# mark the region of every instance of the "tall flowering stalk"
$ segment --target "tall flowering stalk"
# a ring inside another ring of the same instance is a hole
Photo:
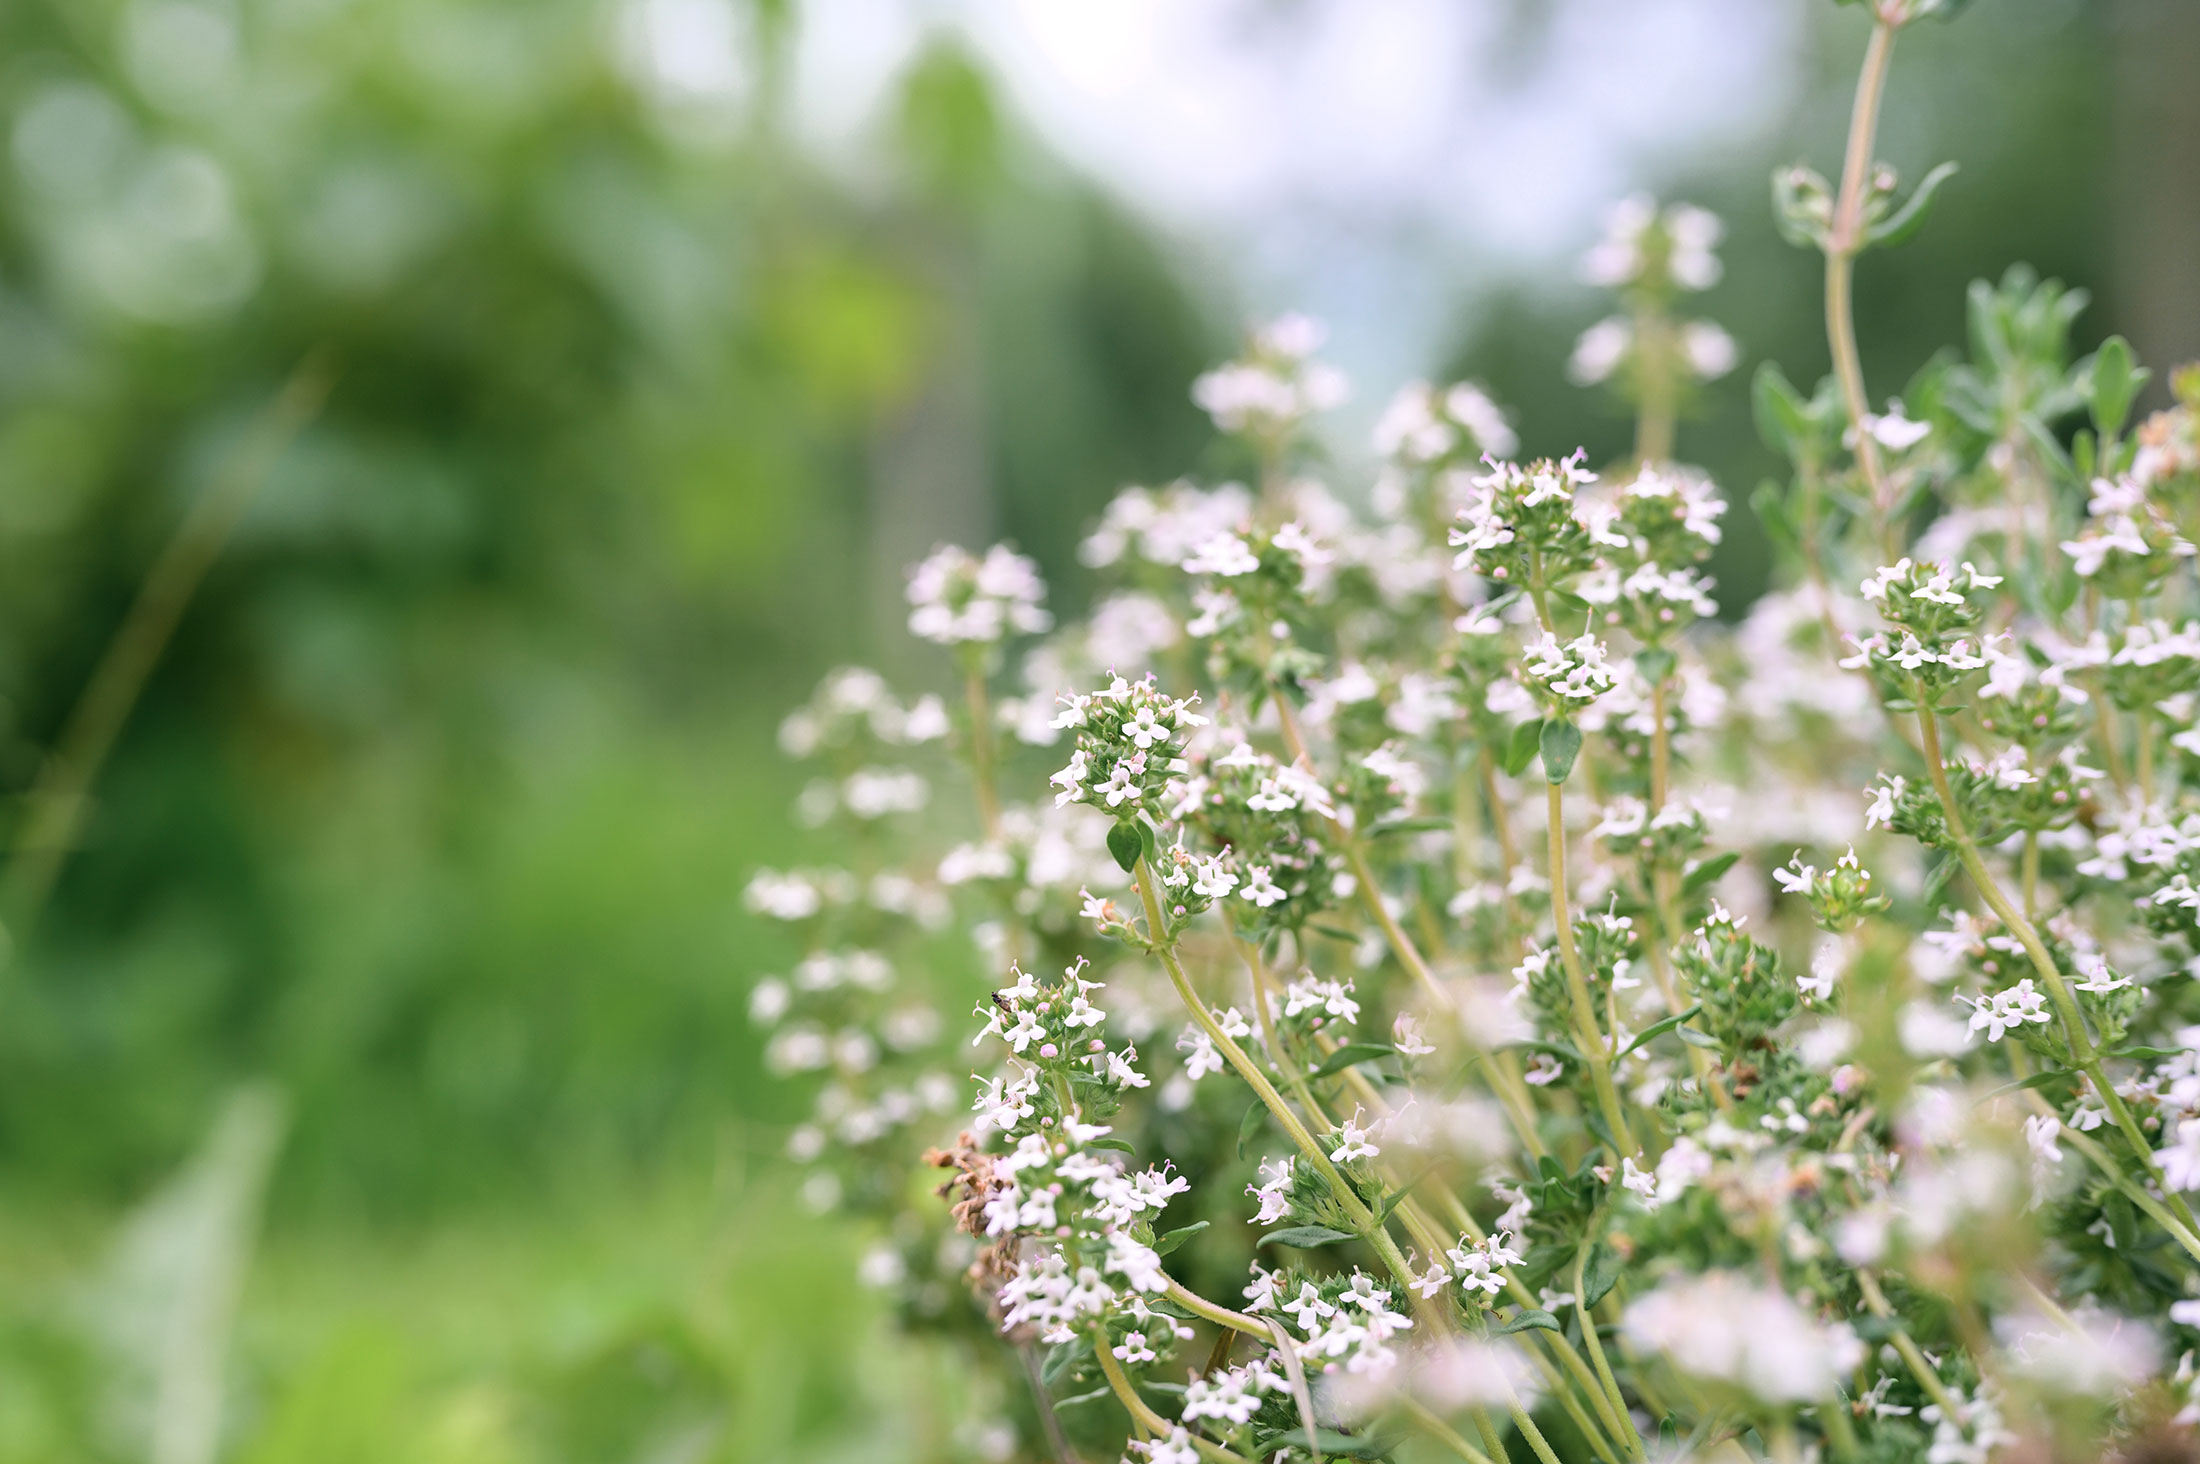
[[[1195,395],[1261,468],[1257,484],[1126,489],[1081,548],[1104,588],[1088,616],[1055,628],[1034,566],[1010,550],[942,550],[911,574],[912,631],[952,654],[959,696],[901,700],[870,672],[838,671],[785,727],[786,750],[820,766],[800,805],[851,863],[757,874],[749,904],[797,933],[806,955],[751,996],[768,1056],[816,1105],[788,1142],[812,1204],[862,1215],[878,1236],[863,1275],[970,1360],[978,1406],[950,1445],[961,1457],[1189,1460],[1751,1458],[1955,1461],[2190,1452],[2200,1323],[2200,858],[2199,369],[2177,375],[2170,409],[2133,421],[2144,374],[2120,340],[2073,360],[2076,295],[2018,270],[1972,293],[1974,359],[1938,364],[1876,414],[1864,393],[1845,296],[1856,257],[1914,228],[1943,170],[1903,203],[1871,147],[1896,35],[1942,5],[1879,0],[1841,182],[1794,167],[1774,180],[1784,228],[1825,255],[1835,376],[1806,396],[1768,365],[1753,387],[1761,427],[1794,473],[1752,500],[1779,552],[1783,585],[1725,624],[1709,574],[1731,511],[1714,483],[1674,458],[1692,384],[1733,366],[1738,346],[1676,303],[1717,283],[1718,222],[1692,208],[1626,203],[1584,269],[1621,303],[1576,351],[1575,376],[1623,392],[1640,424],[1627,462],[1532,458],[1483,386],[1411,384],[1381,416],[1370,513],[1349,509],[1315,479],[1305,426],[1345,391],[1303,318],[1265,327]],[[942,845],[936,787],[969,784],[968,841]],[[943,1202],[913,1206],[903,1180],[924,1132]],[[971,1043],[938,1019],[940,990],[974,1005]]]

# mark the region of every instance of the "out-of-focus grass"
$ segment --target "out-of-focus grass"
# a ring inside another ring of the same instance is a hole
[[[317,1225],[270,1235],[253,1265],[231,1351],[226,1456],[256,1464],[329,1464],[406,1459],[471,1464],[598,1460],[896,1460],[921,1458],[925,1436],[960,1410],[954,1371],[935,1349],[885,1337],[874,1301],[855,1279],[856,1241],[843,1227],[802,1214],[774,1183],[738,1183],[730,1170],[714,1184],[689,1177],[583,1184],[525,1209],[483,1210],[424,1229]],[[47,1212],[0,1221],[0,1263],[12,1280],[0,1297],[0,1460],[145,1459],[141,1397],[115,1390],[112,1380],[128,1373],[98,1337],[95,1299],[113,1259],[113,1217]]]

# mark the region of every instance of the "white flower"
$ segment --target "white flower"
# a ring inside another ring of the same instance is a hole
[[[2032,1159],[2032,1176],[2035,1189],[2042,1187],[2054,1166],[2059,1165],[2064,1157],[2057,1141],[2063,1126],[2055,1116],[2042,1114],[2026,1117],[2023,1131]]]
[[[1731,336],[1716,324],[1702,319],[1686,322],[1681,331],[1682,354],[1692,372],[1701,380],[1714,380],[1732,371],[1740,358],[1740,349]]]
[[[2046,1008],[2046,995],[2036,989],[2032,977],[2020,979],[2016,986],[1990,995],[1985,999],[1973,1003],[1974,1010],[1968,1024],[1971,1032],[1986,1031],[1989,1042],[1999,1042],[2006,1032],[2027,1023],[2044,1025],[2052,1019]]]
[[[1266,1225],[1283,1218],[1290,1212],[1288,1193],[1292,1178],[1292,1165],[1289,1159],[1276,1163],[1271,1173],[1271,1161],[1263,1160],[1259,1168],[1261,1184],[1247,1186],[1247,1193],[1258,1201],[1258,1212],[1251,1223]]]
[[[1200,1464],[1200,1456],[1191,1436],[1185,1429],[1180,1427],[1172,1427],[1167,1437],[1142,1444],[1135,1443],[1130,1446],[1133,1451],[1142,1454],[1144,1464]]]
[[[1873,439],[1881,446],[1896,452],[1904,451],[1922,441],[1931,431],[1929,424],[1912,421],[1903,416],[1898,408],[1891,408],[1886,415],[1866,417],[1868,428]]]
[[[1188,1027],[1176,1042],[1178,1049],[1187,1053],[1185,1068],[1186,1075],[1196,1082],[1209,1073],[1220,1071],[1225,1063],[1206,1031]]]
[[[2155,1153],[2166,1187],[2174,1191],[2188,1191],[2200,1189],[2200,1119],[2186,1118],[2178,1122],[2175,1141]]]
[[[1154,1361],[1157,1355],[1148,1343],[1145,1333],[1134,1330],[1125,1333],[1123,1341],[1111,1348],[1113,1355],[1120,1361],[1133,1365]]]
[[[1237,877],[1221,858],[1201,859],[1196,863],[1192,888],[1195,894],[1210,900],[1226,899],[1239,883]]]
[[[1186,573],[1236,577],[1258,571],[1259,561],[1244,540],[1233,533],[1218,533],[1204,543],[1196,553],[1183,562],[1182,568]]]
[[[1285,899],[1287,893],[1273,883],[1269,865],[1252,865],[1245,886],[1239,893],[1242,898],[1252,901],[1258,907],[1264,909]]]
[[[1119,1229],[1108,1236],[1108,1253],[1103,1269],[1110,1274],[1120,1275],[1136,1290],[1149,1293],[1159,1293],[1167,1290],[1168,1280],[1161,1266],[1159,1257],[1152,1249]]]
[[[919,638],[943,644],[995,642],[1012,633],[1039,633],[1051,628],[1052,619],[1041,606],[1045,591],[1034,562],[1003,545],[993,545],[980,560],[957,546],[943,546],[910,570],[907,595],[911,610],[908,629]]]
[[[1622,1330],[1635,1347],[1663,1354],[1680,1371],[1737,1384],[1769,1402],[1808,1402],[1831,1397],[1841,1378],[1863,1361],[1864,1346],[1845,1324],[1817,1322],[1784,1293],[1757,1285],[1734,1273],[1716,1272],[1668,1281],[1636,1299],[1623,1316]]]
[[[1593,324],[1579,338],[1569,361],[1567,372],[1569,379],[1579,385],[1588,386],[1599,384],[1611,377],[1633,347],[1633,329],[1624,317],[1612,316]]]
[[[1338,1142],[1328,1153],[1333,1163],[1345,1163],[1360,1158],[1372,1158],[1380,1153],[1379,1147],[1372,1142],[1372,1130],[1360,1128],[1358,1121],[1360,1111],[1356,1108],[1353,1117],[1342,1122],[1330,1137]]]
[[[1882,774],[1882,784],[1867,791],[1869,799],[1865,819],[1867,829],[1893,825],[1897,801],[1906,793],[1907,783],[1903,776]]]
[[[1303,1282],[1300,1291],[1295,1299],[1282,1304],[1278,1309],[1293,1318],[1300,1330],[1310,1332],[1318,1319],[1330,1317],[1336,1314],[1336,1306],[1322,1298],[1312,1282]]]
[[[1505,1282],[1502,1272],[1507,1267],[1521,1264],[1525,1257],[1511,1246],[1511,1231],[1501,1223],[1481,1240],[1453,1248],[1445,1254],[1463,1290],[1470,1295],[1478,1291],[1492,1297],[1503,1290]]]
[[[1606,647],[1589,633],[1563,644],[1548,630],[1528,646],[1526,668],[1529,675],[1542,684],[1553,697],[1565,703],[1589,703],[1617,684],[1617,673],[1608,665]]]
[[[766,977],[757,981],[750,992],[749,1011],[751,1021],[761,1026],[773,1024],[786,1013],[790,1003],[790,995],[786,983],[774,977]]]
[[[2161,1362],[2160,1338],[2143,1322],[2110,1313],[2090,1302],[2054,1313],[2030,1307],[1996,1318],[1995,1330],[2017,1373],[2036,1385],[2066,1395],[2118,1397],[2143,1383]]]
[[[760,870],[751,880],[744,893],[744,903],[753,911],[781,921],[798,921],[819,913],[823,903],[821,892],[811,881],[797,874],[784,874],[771,870]]]
[[[2112,971],[2103,956],[2097,952],[2079,952],[2076,957],[2076,966],[2085,979],[2071,983],[2075,989],[2097,994],[2105,994],[2132,986],[2133,981]]]

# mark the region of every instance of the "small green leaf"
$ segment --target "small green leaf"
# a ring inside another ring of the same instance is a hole
[[[2110,336],[2094,354],[2088,385],[2092,417],[2103,439],[2113,439],[2121,432],[2131,405],[2151,373],[2138,366],[2131,346],[2120,336]]]
[[[1236,1145],[1236,1152],[1240,1158],[1245,1157],[1248,1144],[1270,1113],[1263,1101],[1254,1099],[1240,1123]]]
[[[1535,1329],[1550,1330],[1555,1332],[1563,1330],[1556,1317],[1550,1311],[1539,1309],[1523,1309],[1496,1329],[1499,1334],[1508,1334]]]
[[[1141,851],[1151,867],[1158,868],[1158,834],[1149,820],[1141,816],[1135,823],[1141,842]]]
[[[1325,1455],[1361,1459],[1378,1459],[1397,1446],[1397,1438],[1356,1437],[1327,1428],[1317,1428],[1313,1443],[1315,1451]],[[1263,1441],[1259,1446],[1263,1458],[1284,1448],[1308,1449],[1308,1439],[1304,1427],[1281,1432]]]
[[[1991,1099],[2015,1092],[2040,1089],[2061,1081],[2072,1081],[2075,1075],[2059,1069],[2050,1069],[2032,1075],[2024,1079],[2001,1086],[1987,1093],[1986,1098]]]
[[[1928,911],[1937,910],[1941,895],[1959,867],[1959,861],[1952,857],[1943,857],[1928,870],[1920,897],[1922,906]]]
[[[1375,1042],[1350,1043],[1339,1048],[1308,1074],[1309,1079],[1318,1079],[1332,1076],[1360,1063],[1377,1060],[1396,1051],[1390,1044]]]
[[[1133,1145],[1127,1141],[1110,1136],[1105,1136],[1100,1138],[1087,1141],[1082,1147],[1117,1151],[1127,1153],[1136,1153]]]
[[[1752,407],[1757,429],[1766,445],[1791,461],[1800,462],[1815,436],[1804,400],[1773,361],[1761,363],[1752,380]]]
[[[1041,1374],[1043,1383],[1050,1388],[1070,1377],[1080,1363],[1090,1356],[1089,1345],[1081,1341],[1058,1344],[1048,1355]]]
[[[1777,484],[1767,479],[1753,492],[1749,500],[1770,538],[1781,548],[1792,554],[1800,554],[1803,549],[1801,533],[1788,511],[1786,496]]]
[[[1407,1198],[1415,1187],[1434,1170],[1430,1169],[1421,1173],[1388,1196],[1374,1215],[1377,1226],[1387,1223],[1391,1214],[1403,1200]]]
[[[1658,1037],[1674,1030],[1702,1010],[1699,1004],[1661,1020],[1642,1030],[1619,1055],[1626,1056]]]
[[[1869,228],[1864,242],[1867,247],[1892,247],[1907,241],[1922,228],[1938,189],[1958,170],[1955,162],[1944,162],[1928,172],[1906,202],[1891,214]]]
[[[1171,1253],[1194,1235],[1207,1228],[1210,1222],[1202,1220],[1167,1232],[1157,1237],[1152,1248],[1157,1255],[1165,1256]]]
[[[1520,776],[1534,758],[1539,748],[1542,724],[1538,722],[1525,722],[1512,729],[1501,763],[1508,776]]]
[[[1607,1243],[1600,1239],[1591,1251],[1584,1273],[1582,1305],[1592,1309],[1616,1285],[1622,1270],[1622,1261],[1617,1251]]]
[[[1318,1225],[1303,1225],[1288,1227],[1265,1233],[1256,1244],[1260,1246],[1278,1244],[1303,1249],[1313,1249],[1358,1239],[1354,1234]]]
[[[2185,1049],[2170,1049],[2148,1046],[2128,1046],[2103,1054],[2108,1057],[2147,1060],[2161,1060],[2185,1055]]]
[[[1684,897],[1693,894],[1710,885],[1723,876],[1740,858],[1739,851],[1729,851],[1697,864],[1685,874],[1682,883],[1682,893]]]
[[[1539,740],[1540,753],[1547,781],[1552,784],[1562,784],[1570,774],[1582,746],[1583,734],[1577,726],[1569,722],[1553,719],[1542,724]]]
[[[2064,560],[2058,572],[2049,576],[2044,587],[2043,598],[2046,605],[2058,617],[2067,613],[2076,602],[2080,591],[2080,579]]]
[[[1319,923],[1308,924],[1307,929],[1326,938],[1350,945],[1356,945],[1359,937],[1354,933],[1337,926]]]
[[[1672,650],[1661,648],[1647,648],[1637,652],[1633,658],[1635,665],[1646,681],[1654,685],[1671,675],[1677,663],[1677,656]]]
[[[1717,1050],[1722,1046],[1717,1039],[1697,1029],[1684,1025],[1674,1029],[1677,1036],[1690,1045],[1707,1050]]]
[[[1057,1410],[1077,1406],[1113,1395],[1112,1385],[1104,1385],[1097,1389],[1070,1397],[1054,1399],[1052,1404]]]
[[[1109,853],[1125,872],[1133,871],[1144,852],[1144,837],[1140,828],[1134,821],[1119,821],[1110,828],[1106,841]],[[1161,939],[1161,932],[1152,932],[1153,938]]]
[[[1570,1045],[1556,1042],[1528,1039],[1502,1044],[1505,1050],[1521,1050],[1545,1053],[1568,1063],[1580,1064],[1582,1060],[1580,1053]]]
[[[1372,838],[1405,833],[1412,833],[1448,830],[1452,827],[1452,821],[1446,818],[1431,816],[1387,820],[1370,826],[1367,832]]]

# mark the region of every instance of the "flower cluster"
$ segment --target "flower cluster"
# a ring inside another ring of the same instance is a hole
[[[1117,676],[1107,687],[1090,694],[1064,694],[1055,726],[1076,731],[1076,746],[1069,763],[1052,777],[1057,804],[1088,803],[1114,814],[1118,821],[1126,824],[1142,814],[1159,814],[1170,800],[1165,796],[1185,767],[1182,756],[1188,735],[1208,720],[1192,710],[1199,698],[1172,698],[1159,691],[1150,679],[1133,683]]]
[[[1319,323],[1303,315],[1288,315],[1253,332],[1244,357],[1200,376],[1193,387],[1193,398],[1222,431],[1268,437],[1288,432],[1306,418],[1340,404],[1348,393],[1345,377],[1333,367],[1314,358],[1326,334]]]
[[[2120,340],[2075,356],[2076,295],[2020,270],[1972,292],[1976,360],[1943,359],[1878,411],[1850,352],[1807,394],[1768,366],[1757,377],[1759,426],[1793,471],[1751,501],[1780,558],[1776,584],[1734,624],[1718,618],[1711,572],[1744,541],[1716,484],[1675,459],[1693,381],[1719,367],[1672,307],[1718,280],[1716,220],[1630,200],[1587,267],[1625,306],[1578,375],[1612,379],[1637,411],[1636,449],[1622,461],[1516,456],[1519,433],[1480,385],[1414,383],[1381,415],[1373,492],[1331,491],[1306,426],[1345,391],[1303,318],[1280,321],[1194,389],[1258,482],[1125,489],[1082,543],[1094,610],[1054,631],[1028,560],[942,550],[912,575],[913,631],[942,646],[944,701],[838,671],[782,729],[785,749],[818,767],[802,806],[847,863],[757,872],[745,900],[785,960],[749,994],[761,1058],[811,1104],[789,1141],[809,1200],[870,1229],[862,1275],[978,1374],[1024,1456],[1189,1461],[1426,1457],[1642,1460],[1672,1454],[1928,1464],[2177,1451],[2200,1408],[2200,686],[2200,581],[2186,540],[2200,516],[2200,368],[2175,377],[2175,405],[2131,426],[2141,372]],[[1838,189],[1799,168],[1776,180],[1784,230],[1843,270],[1914,225],[1930,199],[1861,157]],[[946,1204],[912,1204],[907,1163],[927,1139]],[[1875,20],[1896,30],[1933,6],[1882,0]],[[1011,635],[1042,635],[1011,668],[999,649]]]
[[[1569,366],[1569,377],[1583,386],[1601,383],[1624,371],[1640,379],[1682,373],[1705,382],[1727,374],[1739,362],[1739,347],[1723,329],[1708,320],[1674,321],[1664,309],[1676,293],[1708,290],[1724,273],[1715,251],[1725,232],[1718,217],[1693,205],[1679,204],[1660,210],[1648,195],[1634,195],[1615,205],[1607,219],[1605,236],[1583,257],[1581,275],[1588,283],[1619,291],[1632,307],[1628,313],[1610,316],[1589,327],[1577,342]]]
[[[1052,618],[1042,607],[1044,587],[1034,562],[1003,545],[995,545],[980,558],[954,546],[944,546],[911,570],[907,590],[910,607],[909,630],[919,638],[944,645],[993,644],[1012,634],[1040,634],[1052,627]]]

